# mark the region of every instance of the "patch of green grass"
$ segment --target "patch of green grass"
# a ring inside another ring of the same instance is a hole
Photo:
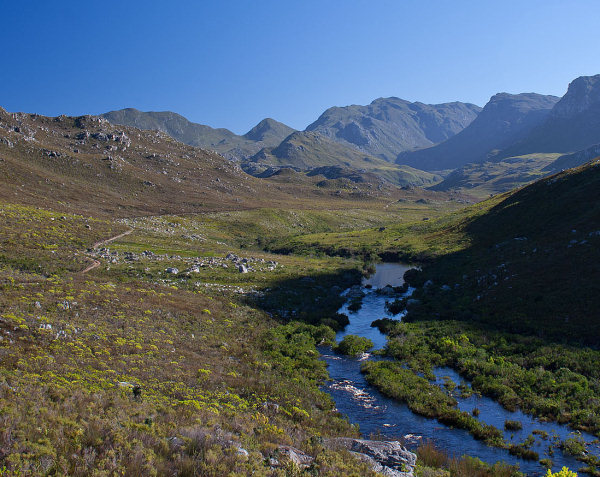
[[[467,248],[471,244],[469,236],[465,233],[464,228],[473,218],[485,213],[494,205],[500,201],[501,197],[497,197],[483,203],[476,204],[452,213],[452,203],[439,204],[434,208],[432,204],[426,205],[415,204],[414,208],[406,206],[402,221],[383,227],[376,227],[342,233],[338,232],[332,233],[308,234],[288,239],[283,243],[274,245],[273,250],[298,253],[325,253],[330,255],[355,256],[371,259],[378,256],[387,260],[399,260],[425,262],[446,254]],[[429,210],[421,208],[426,206]]]

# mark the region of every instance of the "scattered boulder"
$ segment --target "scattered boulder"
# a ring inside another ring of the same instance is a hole
[[[177,450],[183,447],[185,443],[182,439],[176,436],[172,436],[174,437],[169,437],[167,440],[170,448],[172,449],[170,450]]]
[[[244,264],[240,264],[238,268],[238,271],[241,273],[248,273],[248,269],[247,268]]]
[[[178,274],[179,272],[178,268],[170,267],[166,269],[165,272],[171,274]]]
[[[389,477],[414,477],[414,467],[416,463],[416,455],[405,448],[397,441],[380,441],[349,438],[334,438],[328,440],[328,444],[334,447],[342,447],[356,454],[360,454],[361,460],[370,463],[374,462],[373,470]]]

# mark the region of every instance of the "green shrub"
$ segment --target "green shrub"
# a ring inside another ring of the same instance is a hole
[[[539,454],[523,445],[516,445],[512,444],[509,448],[509,453],[527,460],[532,460],[536,461],[539,460]]]
[[[333,347],[334,352],[350,356],[358,356],[362,353],[367,351],[373,347],[373,343],[370,339],[362,337],[355,335],[346,335],[342,340],[342,341]]]
[[[573,437],[568,438],[563,442],[561,446],[564,451],[573,456],[578,457],[583,456],[586,452],[586,445],[583,439],[580,434],[572,434]]]
[[[522,424],[520,421],[512,420],[505,420],[504,426],[505,430],[512,431],[517,431],[522,429]]]

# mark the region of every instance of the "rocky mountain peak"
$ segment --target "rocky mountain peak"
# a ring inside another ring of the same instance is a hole
[[[570,83],[566,94],[556,105],[550,117],[557,118],[567,118],[590,109],[596,105],[600,105],[600,74],[593,76],[582,76],[577,78]]]
[[[264,141],[270,138],[275,137],[283,139],[296,130],[286,125],[271,118],[265,118],[244,135],[243,137],[249,140],[256,141]]]
[[[521,113],[525,113],[534,110],[551,110],[560,98],[550,95],[543,95],[535,93],[526,93],[514,94],[502,92],[494,95],[490,98],[489,102],[485,105],[481,114],[492,112],[504,114],[508,112]]]

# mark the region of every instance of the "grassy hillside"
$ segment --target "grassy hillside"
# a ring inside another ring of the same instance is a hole
[[[452,172],[441,182],[431,187],[432,190],[446,191],[450,190],[459,191],[482,200],[494,194],[506,192],[523,186],[547,175],[546,167],[552,164],[560,154],[531,154],[529,155],[507,158],[500,161],[490,161],[468,164]]]
[[[349,146],[340,143],[314,132],[296,132],[287,137],[278,147],[264,149],[248,160],[250,165],[262,164],[267,166],[290,167],[300,170],[309,170],[329,166],[335,166],[356,171],[372,173],[396,185],[432,185],[440,180],[439,176],[406,166],[398,166]]]
[[[417,292],[417,297],[422,303],[411,310],[411,317],[432,317],[481,321],[507,330],[595,344],[600,336],[600,323],[597,316],[600,277],[597,266],[600,235],[599,183],[600,171],[597,160],[586,165],[541,180],[514,192],[502,194],[439,219],[404,223],[342,233],[309,234],[295,237],[281,246],[284,250],[323,252],[344,255],[380,256],[428,263],[414,281],[414,285],[422,285],[430,279],[435,284]]]
[[[346,232],[341,231],[322,233],[310,233],[289,238],[273,245],[275,250],[298,253],[322,253],[345,256],[362,256],[368,259],[376,259],[380,257],[390,260],[398,260],[427,262],[447,253],[466,247],[470,242],[469,237],[462,233],[461,224],[465,223],[475,214],[485,213],[491,203],[495,203],[500,200],[501,196],[465,208],[462,200],[457,196],[449,201],[439,201],[435,196],[423,197],[419,193],[411,198],[403,198],[389,205],[402,208],[398,211],[401,219],[387,225]],[[450,214],[454,206],[460,210]]]
[[[385,226],[347,232],[308,234],[289,239],[279,248],[285,250],[400,259],[424,263],[423,272],[413,278],[413,284],[421,287],[415,296],[421,303],[411,309],[409,316],[414,319],[432,317],[478,321],[510,331],[591,344],[596,344],[600,336],[600,322],[597,318],[600,276],[598,267],[600,238],[600,170],[597,159],[585,165],[541,180],[514,192],[505,193],[435,220],[409,221]],[[434,283],[431,287],[421,288],[429,279]]]

